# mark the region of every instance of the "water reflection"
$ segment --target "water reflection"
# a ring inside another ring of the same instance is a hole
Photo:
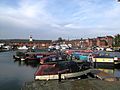
[[[29,66],[33,68],[37,68],[40,64],[37,62],[26,62],[22,61],[14,60],[14,64],[15,63],[19,66]]]
[[[103,69],[99,68],[97,69],[100,70],[113,75],[116,77],[120,78],[120,70],[118,69],[112,68],[114,69],[107,69],[103,68],[105,69],[101,68]]]
[[[25,84],[23,83],[28,82],[34,80],[34,73],[35,73],[37,69],[37,65],[39,64],[29,64],[17,61],[14,61],[13,56],[15,53],[16,52],[11,51],[9,52],[1,52],[0,55],[0,90],[21,90],[21,87]]]
[[[103,69],[99,68],[97,69],[107,73],[115,75],[114,74],[114,70],[116,69],[105,69],[101,68]]]

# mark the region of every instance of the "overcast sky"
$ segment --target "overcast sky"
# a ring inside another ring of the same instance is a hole
[[[13,38],[18,39],[22,39],[26,38],[26,39],[31,35],[32,35],[34,39],[56,39],[59,37],[72,39],[79,38],[93,38],[98,36],[113,35],[120,33],[120,3],[117,2],[117,0],[0,0],[0,39],[11,39]]]

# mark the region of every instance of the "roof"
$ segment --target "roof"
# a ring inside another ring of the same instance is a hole
[[[114,38],[111,36],[106,36],[106,37],[110,38]]]
[[[29,42],[29,39],[2,39],[1,38],[0,43],[17,43],[21,42],[26,43],[24,42]],[[47,43],[51,43],[53,41],[51,40],[33,40],[33,42],[39,42],[44,43],[42,42]]]
[[[99,38],[107,38],[105,37],[110,38],[114,38],[111,36],[105,36],[101,37],[96,37]]]

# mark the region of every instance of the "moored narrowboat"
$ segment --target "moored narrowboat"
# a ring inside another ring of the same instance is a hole
[[[90,72],[90,69],[89,69],[82,71],[81,71],[79,66],[78,66],[76,62],[72,61],[68,61],[70,62],[61,62],[54,64],[48,64],[40,65],[40,66],[36,72],[35,75],[35,80],[48,80],[55,79],[59,79],[59,73],[61,73],[61,79],[65,79],[69,78],[67,79],[71,78],[75,78]]]
[[[36,52],[38,53],[34,52],[29,52],[25,54],[25,61],[30,62],[35,61],[40,62],[41,59],[45,57],[50,55],[54,55],[55,53],[42,52]]]
[[[18,60],[22,61],[20,60],[23,59],[25,56],[26,51],[27,52],[26,50],[20,50],[16,52],[16,55],[13,55],[13,59]]]
[[[95,66],[96,63],[97,67],[101,67],[102,66],[103,68],[104,64],[106,66],[112,66],[113,68],[114,64],[114,58],[112,57],[107,57],[103,56],[105,57],[101,56],[96,56],[98,57],[94,57],[92,60]]]
[[[49,55],[51,56],[47,56],[43,58],[40,60],[40,64],[45,64],[52,63],[56,63],[60,61],[64,61],[66,60],[61,57],[63,56],[57,55]]]
[[[106,67],[107,67],[107,68],[111,66],[112,67],[119,66],[120,67],[118,64],[120,64],[120,58],[119,60],[120,56],[120,53],[118,52],[108,52],[104,51],[100,51],[98,52],[93,52],[92,55],[92,62],[93,62],[95,66],[99,67],[103,67],[101,68]]]

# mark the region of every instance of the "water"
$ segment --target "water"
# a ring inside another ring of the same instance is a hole
[[[14,63],[13,55],[16,53],[12,51],[8,52],[1,52],[0,55],[0,90],[20,90],[21,88],[24,84],[26,82],[34,80],[34,74],[37,69],[37,67],[24,64],[25,63],[15,62]]]
[[[108,69],[104,68],[105,69],[101,68],[103,69],[99,68],[97,69],[100,70],[113,75],[116,77],[120,78],[120,69],[114,69],[116,68],[112,69]]]
[[[31,65],[16,61],[16,62],[14,61],[13,56],[16,53],[13,51],[9,51],[11,52],[1,52],[0,55],[0,90],[20,90],[21,88],[25,83],[26,82],[33,81],[34,79],[34,74],[37,69],[37,66],[34,66],[37,64],[33,64]],[[117,77],[120,77],[120,69],[100,69],[108,73],[112,74]]]

